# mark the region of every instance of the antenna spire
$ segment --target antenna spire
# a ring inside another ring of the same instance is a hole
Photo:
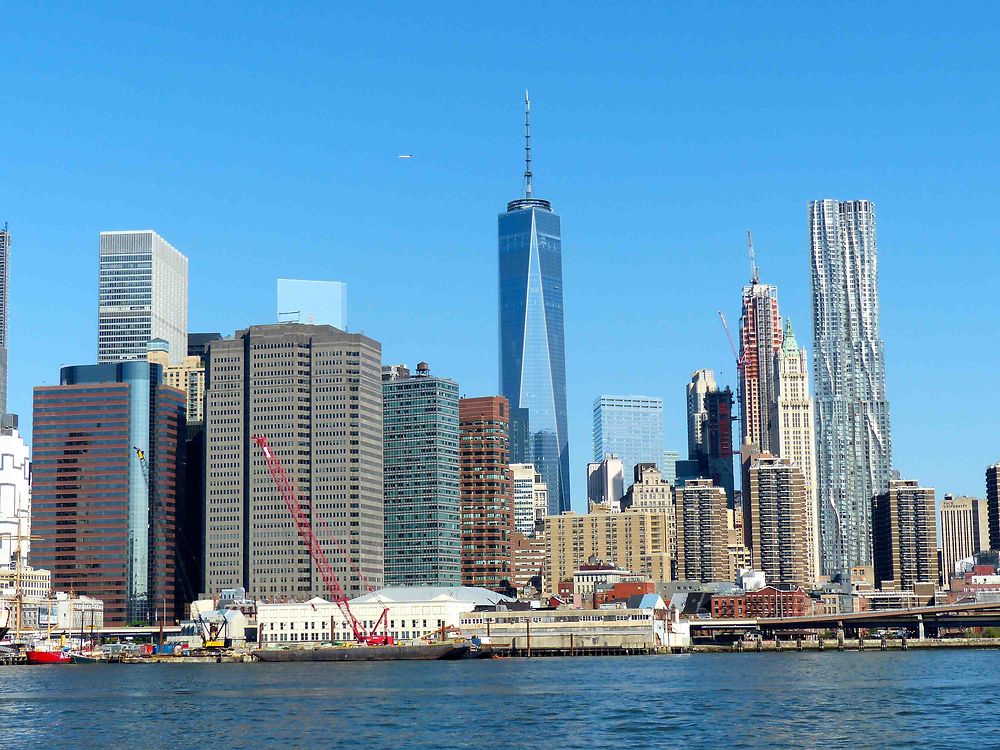
[[[748,244],[748,248],[752,274],[752,284],[759,284],[759,274],[757,265],[755,261],[755,254],[752,241],[752,235],[751,230],[747,229]]]
[[[526,166],[524,175],[525,179],[525,198],[531,198],[532,192],[531,150],[530,131],[530,101],[527,89],[525,92],[525,160]]]

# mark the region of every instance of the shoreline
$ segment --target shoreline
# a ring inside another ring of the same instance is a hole
[[[787,640],[739,641],[729,644],[697,644],[686,647],[611,648],[599,647],[567,649],[534,648],[529,651],[501,646],[492,648],[496,659],[574,658],[604,656],[654,656],[706,654],[803,653],[878,652],[920,650],[1000,650],[1000,638],[908,639],[869,639],[846,638],[842,640],[831,639],[791,641]],[[116,662],[122,664],[198,664],[217,663],[221,664],[264,663],[248,654],[231,653],[212,656],[166,657],[136,657]],[[20,659],[0,661],[0,666],[33,666]],[[492,660],[488,656],[470,660]]]
[[[835,639],[789,641],[777,641],[773,640],[736,642],[730,645],[724,644],[696,644],[691,647],[690,653],[760,653],[767,652],[776,653],[789,652],[894,651],[907,651],[913,649],[1000,649],[1000,638],[909,639],[872,639],[846,638],[842,640]]]

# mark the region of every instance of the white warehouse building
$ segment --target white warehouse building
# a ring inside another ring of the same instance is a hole
[[[414,587],[389,587],[357,597],[349,602],[351,611],[367,632],[371,632],[387,608],[385,629],[379,626],[377,633],[386,632],[397,641],[417,640],[425,636],[430,636],[444,628],[450,633],[461,625],[463,615],[481,606],[493,606],[513,599],[483,588],[456,586],[451,587],[418,586]],[[305,602],[293,603],[258,603],[257,610],[260,644],[342,641],[351,642],[354,637],[349,624],[335,603],[317,597]]]

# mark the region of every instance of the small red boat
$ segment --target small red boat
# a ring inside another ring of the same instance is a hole
[[[67,664],[72,663],[71,657],[67,652],[59,651],[29,650],[25,652],[28,664]]]

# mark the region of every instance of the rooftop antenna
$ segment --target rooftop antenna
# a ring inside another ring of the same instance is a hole
[[[752,274],[752,283],[755,285],[759,283],[759,277],[758,268],[755,259],[755,255],[752,240],[752,235],[751,230],[747,229],[748,244],[748,248]]]
[[[525,179],[525,198],[531,198],[532,192],[531,152],[530,135],[530,101],[527,89],[525,92],[525,157],[526,167],[524,175]]]

